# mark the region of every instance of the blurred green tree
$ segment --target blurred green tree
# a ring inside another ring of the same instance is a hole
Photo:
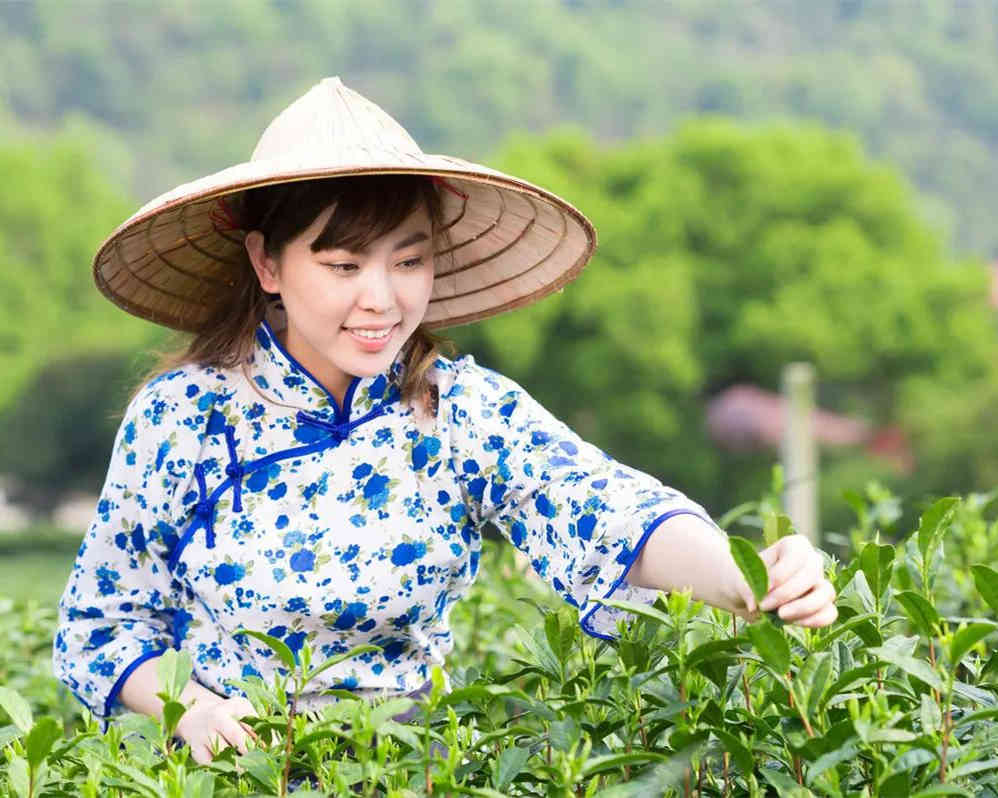
[[[127,316],[102,297],[94,287],[90,264],[101,239],[129,215],[128,205],[109,184],[94,161],[95,144],[80,127],[63,135],[32,139],[5,139],[0,146],[0,180],[5,188],[0,193],[0,373],[0,411],[7,407],[46,363],[54,359],[111,348],[121,351],[134,350],[162,336],[152,326]]]
[[[865,417],[874,424],[899,423],[915,436],[920,469],[910,486],[941,491],[990,487],[998,466],[998,434],[968,420],[981,403],[952,397],[998,384],[994,315],[987,304],[986,269],[978,262],[952,262],[916,211],[911,190],[893,171],[867,161],[853,137],[814,126],[785,124],[746,128],[727,121],[706,119],[685,124],[674,136],[603,149],[578,130],[564,129],[541,140],[517,137],[503,150],[498,166],[559,192],[591,216],[601,234],[597,257],[573,286],[539,304],[454,333],[457,342],[522,383],[558,416],[618,459],[655,474],[720,511],[760,493],[768,482],[772,454],[723,455],[708,440],[703,418],[707,398],[734,383],[749,382],[777,391],[781,367],[790,360],[809,360],[817,366],[824,406]],[[953,426],[973,427],[981,437],[975,461],[956,472],[945,465],[960,456],[946,429],[932,427],[926,408],[949,407]],[[851,488],[863,470],[850,452],[839,466],[830,454],[826,499],[842,491],[834,474],[848,475]],[[864,473],[884,477],[884,467],[869,462]]]

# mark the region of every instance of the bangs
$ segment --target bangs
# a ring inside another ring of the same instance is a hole
[[[432,224],[434,216],[425,196],[427,179],[419,176],[376,176],[359,178],[355,187],[351,187],[338,196],[336,208],[322,231],[311,245],[312,252],[334,248],[341,248],[356,252],[364,250],[374,241],[395,229],[422,206],[426,207]]]
[[[339,247],[354,252],[365,250],[374,240],[392,231],[421,206],[426,208],[432,225],[431,235],[435,236],[442,226],[442,206],[440,198],[430,178],[423,175],[365,175],[294,182],[248,190],[243,197],[244,230],[258,229],[264,234],[268,253],[277,255],[287,242],[309,227],[326,208],[335,204],[335,209],[324,228],[310,245],[312,252]]]

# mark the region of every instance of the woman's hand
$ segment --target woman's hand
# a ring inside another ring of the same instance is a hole
[[[834,588],[824,575],[824,561],[820,552],[815,549],[807,538],[801,535],[790,535],[761,551],[760,556],[768,571],[768,592],[758,606],[748,585],[735,566],[735,592],[744,611],[737,613],[753,617],[757,611],[767,612],[775,610],[782,621],[806,627],[822,627],[833,623],[838,615],[834,602],[836,596]]]
[[[257,738],[250,727],[240,722],[239,718],[257,715],[249,699],[240,696],[226,699],[219,697],[215,700],[199,698],[182,716],[175,733],[190,746],[192,756],[198,764],[208,764],[213,760],[213,749],[220,750],[229,746],[234,747],[241,755],[247,752],[247,737]]]

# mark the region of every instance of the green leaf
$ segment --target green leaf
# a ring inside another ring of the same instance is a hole
[[[800,711],[804,712],[809,719],[814,717],[829,681],[832,670],[831,656],[828,652],[812,653],[794,679],[792,687]]]
[[[760,768],[759,771],[775,790],[780,798],[813,798],[814,794],[808,789],[800,785],[790,776],[780,771],[770,768]]]
[[[562,666],[548,644],[546,638],[541,630],[537,630],[533,635],[518,624],[515,628],[518,634],[520,641],[530,654],[533,660],[532,664],[539,666],[550,678],[557,680],[561,679]]]
[[[939,500],[934,504],[922,515],[917,533],[918,546],[924,560],[935,549],[951,522],[960,500],[953,497],[948,497]]]
[[[719,659],[725,662],[733,658],[739,647],[745,641],[741,637],[718,640],[712,640],[698,646],[686,656],[685,664],[689,668],[694,667],[704,660],[714,661]]]
[[[581,775],[588,777],[610,770],[652,762],[668,762],[670,757],[651,751],[642,751],[629,753],[613,754],[589,758],[583,767]]]
[[[824,773],[844,761],[852,759],[858,753],[858,747],[856,743],[850,741],[837,749],[827,752],[816,759],[808,768],[805,780],[808,785],[812,785],[815,780]],[[855,736],[850,739],[855,740]]]
[[[935,607],[922,595],[913,591],[901,591],[894,596],[918,632],[925,637],[934,637],[941,619]]]
[[[257,639],[265,644],[274,651],[278,657],[290,671],[295,672],[297,665],[294,655],[289,647],[281,640],[261,632],[240,628],[234,632],[234,635],[244,634]]]
[[[790,649],[789,644],[784,633],[775,628],[768,620],[764,619],[747,627],[747,632],[754,646],[764,661],[780,674],[784,674],[788,671],[790,663]]]
[[[20,756],[13,754],[9,762],[7,770],[7,775],[12,785],[17,796],[29,797],[30,783],[30,775],[29,766],[27,760]]]
[[[63,734],[61,726],[56,720],[50,717],[42,717],[36,723],[24,741],[25,750],[31,770],[37,770],[38,766],[45,760],[56,741],[62,738]]]
[[[860,566],[866,578],[871,591],[876,599],[880,599],[890,582],[894,563],[895,551],[893,546],[872,542],[865,545],[860,554]]]
[[[733,559],[740,570],[753,593],[757,603],[761,602],[768,591],[768,573],[765,565],[757,553],[752,543],[744,538],[736,536],[729,536],[729,544]]]
[[[503,751],[499,758],[497,778],[495,786],[497,790],[504,790],[522,770],[530,756],[530,749],[513,746]]]
[[[413,707],[416,703],[412,698],[402,696],[388,699],[372,708],[369,720],[369,727],[371,731],[377,732],[384,723],[398,715],[407,711]]]
[[[187,709],[184,704],[178,701],[171,700],[164,702],[162,710],[162,721],[164,730],[171,735],[177,727],[179,721],[185,713]]]
[[[961,662],[965,654],[969,651],[980,641],[996,630],[992,624],[978,623],[972,623],[954,634],[950,646],[950,663],[953,668]]]
[[[11,688],[0,686],[0,707],[8,714],[12,723],[24,733],[29,733],[33,726],[33,717],[30,706],[22,696]]]
[[[923,732],[929,734],[935,734],[942,728],[942,713],[940,707],[932,697],[926,693],[922,693],[921,696],[919,716]]]
[[[944,686],[941,678],[931,667],[928,663],[910,656],[902,654],[894,649],[887,646],[880,646],[867,649],[869,654],[889,664],[896,666],[910,675],[919,679],[935,689],[943,690]]]
[[[275,792],[279,789],[280,775],[280,765],[274,756],[266,751],[256,748],[248,750],[246,754],[237,757],[236,763],[256,779],[265,787]]]
[[[183,689],[191,678],[193,669],[192,658],[189,652],[184,650],[171,649],[166,650],[159,657],[156,666],[160,686],[169,699],[178,699]]]
[[[578,740],[581,734],[581,730],[577,720],[569,716],[562,720],[551,723],[550,730],[550,737],[552,745],[558,750],[563,752],[567,752],[571,750]]]
[[[788,515],[777,513],[767,514],[764,522],[763,535],[764,544],[768,547],[774,544],[781,538],[794,534],[791,520]]]
[[[971,568],[976,587],[978,591],[993,611],[998,612],[998,571],[984,565],[973,565]]]
[[[935,796],[951,795],[968,796],[973,796],[971,792],[963,788],[949,784],[937,784],[913,794],[910,798],[932,798]]]
[[[715,735],[722,744],[724,748],[731,756],[733,760],[742,773],[747,775],[754,771],[755,763],[751,751],[733,734],[717,727],[713,727],[710,732]]]
[[[630,613],[669,627],[673,625],[673,619],[668,615],[648,605],[632,602],[608,599],[594,599],[593,602]]]
[[[355,647],[346,652],[334,656],[326,660],[320,665],[309,672],[303,684],[307,684],[324,671],[342,662],[363,654],[383,651],[382,647],[371,644],[363,644]]]

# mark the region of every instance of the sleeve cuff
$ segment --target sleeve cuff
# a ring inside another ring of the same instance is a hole
[[[125,668],[112,687],[105,701],[103,716],[106,719],[110,717],[114,711],[115,705],[121,690],[128,678],[136,668],[148,659],[162,655],[170,647],[166,646],[159,647],[161,648],[146,651],[134,660]]]
[[[661,591],[630,585],[626,579],[628,573],[640,555],[643,548],[653,532],[663,523],[671,518],[682,515],[692,515],[702,520],[714,529],[718,529],[713,521],[700,512],[687,508],[678,508],[659,515],[645,525],[641,536],[633,549],[622,570],[609,589],[601,598],[650,605],[655,601]],[[630,617],[626,612],[597,603],[580,617],[580,625],[583,631],[593,637],[609,641],[617,640],[617,622]]]

